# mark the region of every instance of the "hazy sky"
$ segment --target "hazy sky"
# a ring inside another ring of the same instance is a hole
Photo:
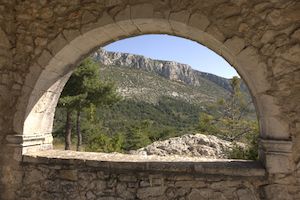
[[[238,74],[235,69],[230,66],[229,63],[220,56],[204,46],[190,40],[178,37],[166,35],[143,35],[140,36],[124,39],[110,44],[104,47],[107,51],[115,51],[143,55],[150,58],[164,60],[170,60],[190,65],[191,67],[200,71],[207,72],[220,76],[230,78]]]

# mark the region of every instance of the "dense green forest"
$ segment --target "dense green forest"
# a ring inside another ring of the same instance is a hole
[[[139,129],[144,132],[147,138],[147,143],[137,144],[132,148],[138,148],[148,144],[154,141],[166,139],[167,138],[184,134],[194,131],[198,125],[199,117],[199,113],[203,112],[203,108],[199,105],[189,104],[181,100],[175,99],[168,97],[162,97],[157,104],[148,103],[148,102],[129,100],[124,99],[117,103],[111,106],[99,106],[93,111],[89,108],[85,110],[82,125],[83,139],[84,143],[89,143],[91,137],[93,137],[93,132],[95,132],[95,137],[99,132],[110,137],[120,134],[124,135],[125,137],[136,133],[132,133]],[[64,127],[66,118],[63,113],[63,109],[58,108],[56,112],[54,137],[58,138],[64,138]],[[98,130],[91,130],[91,124],[94,124],[93,128]],[[133,149],[124,147],[123,150],[128,150]],[[73,124],[75,130],[75,123],[74,125]]]

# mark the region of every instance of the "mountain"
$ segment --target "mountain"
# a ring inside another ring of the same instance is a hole
[[[127,53],[113,52],[105,51],[104,49],[100,49],[94,53],[93,58],[99,62],[105,65],[110,65],[137,69],[141,69],[148,72],[151,72],[164,77],[170,80],[181,82],[189,85],[196,86],[202,86],[203,84],[207,84],[207,79],[210,83],[212,82],[221,87],[227,90],[230,90],[230,80],[225,78],[221,77],[208,73],[198,71],[191,68],[191,66],[173,61],[169,61],[157,60],[145,57],[140,55],[136,55]]]
[[[117,83],[119,92],[125,97],[138,100],[138,101],[142,100],[147,102],[156,103],[161,95],[179,99],[181,99],[189,103],[194,103],[211,102],[224,97],[230,92],[230,79],[228,79],[211,74],[198,71],[193,69],[188,65],[172,61],[157,60],[138,55],[126,53],[104,51],[104,49],[99,49],[92,55],[93,59],[101,64],[101,74],[104,79],[109,79]]]
[[[209,101],[215,101],[220,98],[224,98],[231,90],[230,79],[225,78],[212,74],[195,70],[191,68],[191,66],[173,61],[156,60],[139,55],[117,52],[111,52],[100,48],[92,56],[93,59],[106,67],[101,69],[105,78],[109,77],[119,84],[119,90],[124,97],[131,98],[135,97],[143,99],[144,96],[147,101],[154,103],[157,99],[155,93],[161,90],[166,96],[175,97],[181,96],[185,100],[191,103]],[[251,101],[251,96],[245,83],[241,79],[241,90],[247,98],[247,101]],[[153,79],[158,79],[163,76],[165,79],[161,79],[163,82],[159,89],[155,85],[158,83]],[[129,75],[127,70],[132,71],[131,75]],[[196,90],[189,93],[190,90]],[[142,89],[141,85],[145,86]]]
[[[210,102],[214,102],[220,98],[224,98],[228,93],[228,91],[216,84],[212,82],[205,79],[201,79],[201,85],[197,86],[189,85],[177,80],[171,80],[160,75],[156,73],[151,72],[140,69],[131,68],[123,66],[109,65],[111,66],[100,66],[101,75],[101,79],[105,80],[109,80],[115,83],[118,89],[118,92],[126,99],[131,99],[137,101],[142,101],[150,103],[155,104],[163,97],[168,97],[173,99],[182,100],[187,103],[196,104],[200,104]]]

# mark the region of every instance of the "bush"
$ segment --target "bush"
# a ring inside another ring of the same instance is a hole
[[[258,134],[253,134],[248,143],[248,146],[244,147],[241,146],[235,143],[233,145],[232,149],[230,149],[227,153],[227,157],[231,159],[237,159],[254,160],[258,160]]]

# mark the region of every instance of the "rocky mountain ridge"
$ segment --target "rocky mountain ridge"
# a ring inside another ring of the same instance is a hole
[[[208,73],[198,71],[191,68],[191,66],[173,61],[168,61],[151,59],[144,56],[126,53],[117,52],[113,52],[107,51],[101,48],[93,54],[93,58],[99,62],[105,65],[112,65],[124,67],[128,67],[136,69],[140,69],[157,74],[171,80],[185,83],[186,84],[194,86],[200,86],[204,79],[208,80],[227,90],[230,90],[230,80],[225,78],[221,77]]]
[[[203,78],[199,79],[201,84],[198,86],[194,86],[186,84],[182,82],[176,81],[171,80],[155,73],[149,72],[144,70],[127,67],[122,67],[115,65],[114,66],[108,65],[104,65],[100,67],[101,80],[114,82],[117,87],[117,92],[125,99],[130,99],[139,102],[141,101],[150,103],[155,104],[159,103],[165,97],[169,98],[190,104],[197,104],[199,105],[205,102],[214,102],[221,98],[225,98],[228,92],[227,90],[210,81]]]

